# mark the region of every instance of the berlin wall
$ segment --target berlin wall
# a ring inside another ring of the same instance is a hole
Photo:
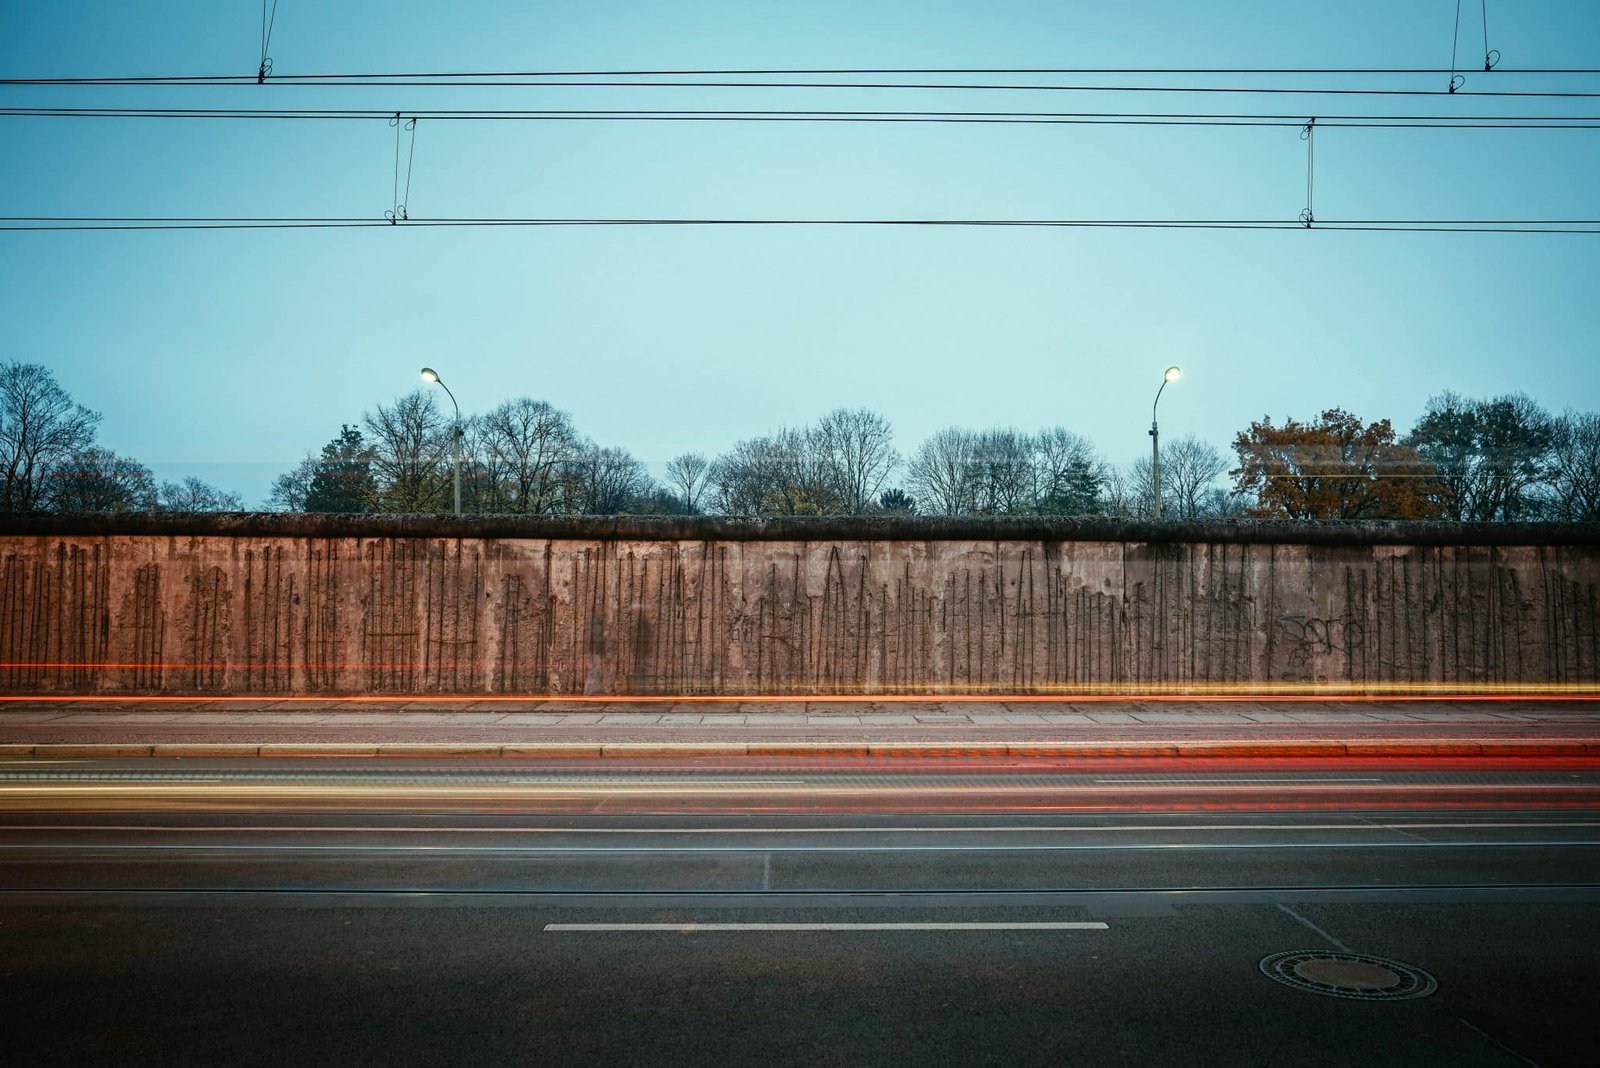
[[[1202,690],[1224,684],[1388,689],[1413,684],[1600,683],[1600,527],[1564,525],[1153,523],[1101,520],[829,520],[225,515],[0,516],[0,691],[13,694],[702,694],[1051,693],[1127,687]]]

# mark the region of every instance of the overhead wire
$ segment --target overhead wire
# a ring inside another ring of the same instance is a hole
[[[1151,125],[1304,127],[1305,117],[1285,114],[1177,112],[1099,112],[753,109],[410,109],[398,114],[438,121],[620,121],[946,123],[1064,125]],[[133,107],[0,107],[0,118],[214,119],[225,120],[390,120],[398,113],[392,109],[153,108]],[[1347,128],[1530,129],[1600,129],[1600,115],[1348,115],[1321,116],[1320,124]]]
[[[408,151],[404,199],[402,203],[403,207],[409,204],[412,174],[416,141],[415,134],[418,120],[414,117],[409,120],[408,126],[412,134]]]
[[[1306,204],[1300,216],[1301,221],[1308,229],[1315,221],[1313,205],[1314,175],[1314,138],[1317,119],[1313,116],[1305,124],[1301,137],[1307,142],[1307,159]]]
[[[1451,69],[1447,92],[1455,94],[1466,82],[1465,74],[1460,74],[1457,60],[1461,14],[1461,0],[1457,0],[1453,27],[1452,42]],[[1483,72],[1489,72],[1497,69],[1501,57],[1498,50],[1490,48],[1487,27],[1487,0],[1480,0],[1480,9],[1483,38]]]
[[[271,7],[270,18],[268,11],[268,0],[262,0],[262,25],[260,47],[260,63],[256,79],[257,84],[263,84],[273,68],[272,60],[269,55],[270,40],[275,21],[277,0],[271,0]]]
[[[1459,33],[1461,0],[1456,0],[1455,15],[1453,25],[1452,45],[1450,78],[1448,84],[1448,92],[1453,94],[1465,84],[1465,78],[1457,73],[1457,56]]]
[[[1497,68],[1500,57],[1499,51],[1489,47],[1489,41],[1487,29],[1487,13],[1486,8],[1487,0],[1480,0],[1480,9],[1482,17],[1482,25],[1484,44],[1484,71],[1488,72]]]
[[[1268,219],[1108,219],[728,218],[441,217],[403,220],[397,224],[410,227],[690,227],[713,226],[977,228],[1072,228],[1298,230],[1306,228],[1300,220]],[[397,226],[394,220],[350,217],[52,216],[0,216],[0,231],[264,229],[357,228]],[[1377,232],[1600,234],[1600,219],[1359,219],[1355,220],[1318,220],[1316,229]]]
[[[82,107],[0,107],[0,117],[66,118],[304,120],[364,120],[382,117],[413,132],[404,200],[399,191],[399,128],[396,133],[393,205],[385,220],[332,218],[6,217],[0,229],[165,229],[358,227],[397,224],[435,226],[985,226],[1274,229],[1311,226],[1314,124],[1352,128],[1523,129],[1591,129],[1600,126],[1600,116],[1514,115],[1334,115],[1310,119],[1291,115],[1189,112],[1094,112],[764,109],[422,109],[418,110]],[[416,120],[422,116],[441,121],[980,123],[1050,125],[1296,126],[1307,141],[1307,198],[1300,220],[714,219],[448,218],[410,220],[407,212]],[[282,75],[271,84],[325,86],[551,87],[980,90],[1134,93],[1438,96],[1439,90],[1360,87],[1007,84],[885,81],[648,81],[640,78],[855,75],[862,76],[1045,74],[1245,74],[1252,75],[1355,74],[1383,76],[1439,72],[1418,68],[794,68],[655,71],[557,71]],[[1594,233],[1596,220],[1372,220],[1318,221],[1318,228],[1450,232]],[[5,78],[0,86],[49,85],[230,86],[246,80],[234,74],[93,78]],[[1485,97],[1600,99],[1600,91],[1497,91],[1462,94]],[[1600,75],[1596,68],[1537,68],[1508,74]],[[1454,40],[1450,94],[1458,89]],[[263,0],[263,51],[271,30]]]
[[[1041,92],[1218,94],[1244,95],[1275,94],[1326,96],[1375,96],[1418,97],[1448,95],[1443,91],[1422,89],[1317,87],[1097,85],[905,82],[699,81],[599,80],[456,80],[428,79],[404,80],[298,80],[276,76],[264,84],[287,87],[445,87],[690,88],[837,89],[860,90],[1034,91]],[[240,84],[236,81],[98,80],[77,81],[29,79],[0,79],[0,85],[178,86]],[[1480,98],[1559,98],[1582,99],[1600,98],[1600,91],[1509,90],[1450,92],[1450,95]]]
[[[930,75],[956,76],[1038,74],[1051,75],[1243,75],[1276,76],[1311,75],[1360,75],[1393,76],[1456,74],[1454,63],[1450,69],[1426,67],[1044,67],[1022,68],[858,68],[836,67],[784,68],[578,69],[433,72],[355,72],[287,74],[274,76],[274,83],[332,81],[369,81],[379,85],[394,79],[451,80],[469,78],[500,79],[527,78],[815,76],[897,76]],[[41,76],[0,78],[0,84],[38,85],[193,84],[229,84],[249,82],[248,76],[228,74],[184,75]],[[1500,70],[1506,75],[1600,76],[1600,67],[1544,67]]]
[[[392,208],[384,215],[391,224],[409,220],[408,208],[415,143],[416,118],[404,119],[400,113],[395,113],[388,123],[396,129],[394,165],[394,187]],[[400,192],[400,147],[402,130],[411,134],[406,166],[405,193],[403,198]]]

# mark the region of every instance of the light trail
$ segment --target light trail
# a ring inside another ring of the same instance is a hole
[[[1054,803],[964,799],[956,803],[936,793],[905,799],[903,804],[821,804],[821,799],[785,803],[769,800],[753,803],[732,803],[739,799],[718,798],[716,804],[695,804],[700,798],[682,797],[670,808],[622,805],[616,797],[597,807],[594,798],[549,796],[515,799],[516,804],[493,807],[496,798],[450,798],[479,805],[471,811],[488,814],[537,813],[668,816],[701,815],[776,816],[830,814],[873,816],[912,814],[954,817],[1002,814],[1027,815],[1174,815],[1344,812],[1356,809],[1366,812],[1444,811],[1457,812],[1505,811],[1591,812],[1600,806],[1600,797],[1556,797],[1530,792],[1522,796],[1494,798],[1471,794],[1455,797],[1338,796],[1229,800],[1181,796],[1080,800]],[[177,811],[214,814],[277,811],[325,812],[334,810],[318,807],[309,799],[234,799],[222,798],[190,803],[180,799],[99,797],[82,799],[82,804],[64,803],[73,799],[0,799],[0,810],[16,812],[71,811],[100,814],[125,811]],[[377,798],[374,805],[362,805],[360,798],[340,799],[340,809],[355,807],[386,813],[438,812],[426,805],[406,807],[400,803],[425,798]],[[539,804],[566,803],[552,808],[539,808]]]
[[[1516,902],[1525,902],[1530,894],[1578,895],[1587,902],[1600,893],[1600,883],[1570,880],[1537,882],[1453,882],[1397,883],[1356,886],[1315,884],[1120,886],[1098,887],[983,888],[961,887],[880,889],[537,889],[338,886],[178,887],[152,886],[89,887],[79,886],[0,887],[0,897],[13,902],[35,899],[52,903],[100,898],[194,900],[209,898],[335,898],[386,901],[405,899],[443,904],[459,899],[571,902],[649,901],[662,907],[683,903],[768,904],[775,899],[794,906],[813,901],[832,907],[840,903],[950,899],[972,906],[989,900],[1011,904],[1064,904],[1164,897],[1179,903],[1202,896],[1214,902],[1271,903],[1275,897],[1299,903],[1323,900],[1407,901],[1438,894],[1510,895]]]
[[[740,786],[644,787],[631,789],[549,785],[545,787],[433,787],[423,790],[413,786],[326,787],[166,783],[158,784],[85,784],[68,787],[0,786],[0,809],[19,811],[102,811],[154,805],[196,811],[205,809],[259,811],[261,806],[405,806],[454,805],[509,806],[508,811],[534,811],[551,803],[584,804],[588,811],[622,814],[745,813],[882,813],[1105,812],[1230,810],[1251,812],[1409,808],[1579,808],[1591,810],[1600,805],[1600,788],[1592,784],[1464,785],[1435,784],[1392,786],[1340,784],[1260,790],[1241,784],[1152,787],[1057,786],[844,786],[762,791]]]
[[[662,760],[607,767],[603,775],[583,774],[583,766],[467,764],[460,772],[443,763],[412,770],[390,763],[269,768],[269,762],[223,768],[170,763],[52,769],[48,762],[0,774],[0,809],[16,812],[202,812],[459,812],[628,816],[651,814],[935,814],[1252,813],[1341,811],[1581,810],[1590,814],[1600,807],[1600,782],[1593,781],[1598,760],[1346,760],[1331,764],[1316,761],[1229,760],[1225,765],[1155,759],[1022,763],[1007,761],[873,765],[870,761],[771,763],[767,775],[731,758],[720,764],[670,764]],[[1337,772],[1286,780],[1296,767]],[[1160,773],[1146,778],[1128,774],[1141,767]],[[1381,819],[1368,821],[1381,833],[1389,829]]]
[[[0,117],[193,121],[314,121],[387,122],[397,115],[434,122],[663,122],[742,123],[1047,125],[1109,126],[1198,126],[1303,128],[1307,115],[1228,113],[783,109],[338,109],[202,107],[192,108],[128,107],[72,107],[42,106],[0,107]],[[1600,130],[1600,115],[1366,115],[1317,115],[1317,128],[1515,130]]]
[[[1358,783],[1378,783],[1384,781],[1378,777],[1308,778],[1298,777],[1251,777],[1223,778],[1205,776],[1183,777],[1162,776],[1148,777],[1099,778],[1094,781],[1098,784],[1109,785],[1134,784],[1159,786],[1196,784],[1201,785],[1231,783],[1250,784],[1266,784],[1289,783],[1299,784]]]
[[[824,835],[833,834],[874,835],[972,833],[980,834],[1007,833],[1072,834],[1083,833],[1178,833],[1224,831],[1397,831],[1451,829],[1527,829],[1600,827],[1600,820],[1494,820],[1490,821],[1431,821],[1319,823],[1226,823],[1086,825],[985,825],[821,827],[702,827],[688,828],[530,827],[334,825],[237,825],[197,826],[162,824],[34,824],[0,825],[0,833],[59,833],[63,832],[216,834],[263,833],[337,834],[342,833],[421,834],[502,834],[598,836],[616,835],[677,836],[712,835]]]
[[[1374,849],[1435,850],[1501,848],[1600,848],[1600,839],[1503,839],[1499,840],[1443,840],[1335,842],[1072,843],[1044,843],[1021,845],[870,845],[630,846],[407,845],[212,843],[0,843],[0,856],[7,852],[155,853],[264,854],[334,853],[364,855],[602,855],[827,854],[1102,852],[1188,852]]]
[[[1312,684],[1252,683],[1112,685],[1042,688],[1020,694],[991,689],[929,693],[739,694],[258,694],[81,694],[41,693],[0,695],[0,702],[85,703],[124,703],[428,704],[503,703],[644,704],[815,703],[819,704],[950,703],[1109,703],[1208,701],[1311,702],[1472,701],[1600,701],[1600,683],[1327,683]],[[98,664],[34,664],[0,663],[0,670],[51,669],[128,669],[152,665]],[[157,665],[154,670],[187,670],[193,665]]]
[[[1108,930],[1108,923],[1091,921],[1031,922],[876,922],[753,923],[698,922],[680,923],[546,923],[541,930],[547,932],[669,932],[685,934],[705,932],[814,932],[895,931],[1028,931],[1051,930]]]

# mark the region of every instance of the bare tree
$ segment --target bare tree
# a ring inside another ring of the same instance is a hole
[[[462,492],[462,512],[467,513],[493,513],[508,511],[504,500],[502,483],[503,467],[490,447],[484,418],[480,416],[466,416],[461,421],[460,465]]]
[[[674,458],[666,465],[667,483],[678,495],[689,514],[697,514],[706,491],[711,464],[703,453],[689,451]]]
[[[1054,512],[1086,510],[1094,497],[1098,464],[1085,440],[1062,429],[1047,430],[1037,438],[1004,426],[978,432],[954,426],[937,432],[921,445],[908,466],[908,480],[918,499],[932,514],[1026,515],[1043,509]]]
[[[1549,518],[1568,521],[1589,522],[1600,520],[1600,413],[1582,413],[1570,411],[1555,421],[1550,472],[1545,511]]]
[[[1043,429],[1033,440],[1033,459],[1036,493],[1035,510],[1043,514],[1071,515],[1094,514],[1102,510],[1101,490],[1106,476],[1106,467],[1087,438],[1060,427]]]
[[[900,462],[900,456],[894,448],[892,427],[886,419],[870,410],[840,408],[824,416],[807,432],[808,444],[845,514],[861,515],[871,510],[884,483]]]
[[[740,442],[713,462],[707,472],[707,479],[716,512],[728,515],[751,516],[763,514],[767,482],[775,477],[770,472],[779,465],[770,461],[768,455],[772,450],[771,438],[757,438]]]
[[[496,507],[516,513],[545,514],[560,511],[564,469],[579,457],[582,444],[569,416],[546,402],[522,396],[500,405],[480,420],[480,453],[494,489]]]
[[[1035,471],[1033,463],[1034,443],[1027,435],[1010,428],[995,428],[976,435],[974,458],[978,479],[974,512],[985,515],[1011,515],[1031,512],[1036,499]]]
[[[14,362],[0,365],[0,511],[30,511],[43,507],[50,493],[48,482],[51,472],[64,464],[69,473],[75,464],[70,458],[91,446],[101,415],[77,404],[56,382],[51,372],[42,365]]]
[[[717,510],[724,514],[751,516],[767,514],[774,501],[781,499],[789,465],[784,456],[784,446],[777,438],[761,437],[740,442],[713,463],[707,476],[714,494]]]
[[[319,464],[315,456],[307,455],[295,468],[276,477],[266,503],[268,509],[276,511],[303,512],[308,510],[307,501],[311,494],[313,484],[318,474]]]
[[[1223,486],[1216,486],[1207,491],[1201,501],[1201,510],[1198,515],[1211,518],[1234,519],[1244,516],[1256,502],[1248,496],[1238,494]]]
[[[423,512],[448,510],[450,503],[452,422],[442,416],[431,394],[418,390],[362,417],[373,452],[372,466],[378,484],[378,510],[393,512]]]
[[[981,478],[977,468],[977,435],[962,427],[949,427],[937,432],[921,444],[908,466],[908,481],[921,507],[929,514],[955,515],[971,513],[976,506]]]
[[[1229,462],[1225,455],[1213,445],[1193,435],[1163,442],[1161,449],[1162,515],[1171,518],[1197,518],[1211,515],[1234,514],[1244,506],[1244,498],[1238,498],[1223,488],[1219,480],[1229,469]],[[1150,457],[1142,456],[1129,468],[1128,479],[1132,507],[1131,514],[1147,516],[1152,512],[1153,488]],[[1229,513],[1218,512],[1223,508],[1233,508]]]
[[[1153,508],[1153,483],[1151,457],[1141,456],[1126,468],[1129,511],[1130,516],[1145,518],[1151,516]],[[1165,476],[1165,465],[1162,472]]]
[[[1510,394],[1490,400],[1470,400],[1448,390],[1428,400],[1427,410],[1404,441],[1435,469],[1429,481],[1446,517],[1466,521],[1509,521],[1528,517],[1537,510],[1536,487],[1547,479],[1557,422],[1540,406],[1525,394]]]
[[[145,511],[155,509],[157,502],[157,489],[150,470],[137,461],[98,446],[89,446],[75,451],[53,468],[49,480],[48,507],[58,511],[92,512],[101,511]]]
[[[243,502],[239,495],[220,489],[195,476],[188,476],[180,482],[169,481],[161,484],[158,493],[158,507],[164,511],[187,512],[243,511]]]
[[[1101,493],[1102,506],[1106,515],[1122,518],[1134,518],[1146,515],[1148,511],[1147,501],[1141,499],[1136,478],[1124,469],[1109,465],[1102,470]]]
[[[842,513],[844,506],[836,484],[818,450],[813,435],[804,430],[780,429],[776,435],[741,442],[714,463],[707,477],[714,490],[718,510],[728,515],[826,515]]]
[[[1188,435],[1163,446],[1161,453],[1163,492],[1163,513],[1183,518],[1195,518],[1208,514],[1209,507],[1214,503],[1213,492],[1219,488],[1218,481],[1229,469],[1229,461],[1219,449],[1194,435]]]
[[[625,450],[618,448],[603,448],[590,444],[565,466],[564,472],[567,485],[567,498],[573,511],[583,514],[614,514],[632,512],[640,499],[651,496],[656,487],[643,465]]]

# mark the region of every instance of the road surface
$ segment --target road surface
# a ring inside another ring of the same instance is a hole
[[[1592,761],[1445,762],[855,761],[163,761],[8,761],[0,765],[0,930],[11,1063],[689,1064],[1592,1065],[1600,927],[1600,766]],[[1270,979],[1262,962],[1293,950],[1298,974],[1376,986],[1319,958],[1345,952],[1413,966],[1407,998],[1331,997]]]

